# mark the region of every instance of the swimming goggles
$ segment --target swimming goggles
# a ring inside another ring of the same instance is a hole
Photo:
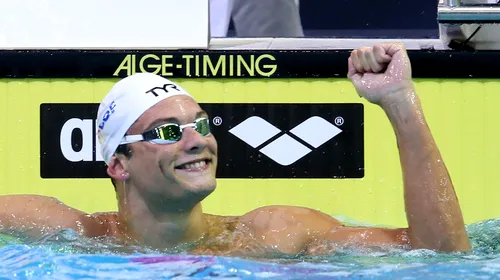
[[[165,124],[148,131],[141,134],[135,135],[125,135],[120,144],[120,145],[125,144],[144,141],[148,141],[157,144],[171,144],[176,142],[180,140],[182,136],[183,130],[188,127],[193,127],[200,135],[204,136],[208,136],[210,133],[210,126],[208,118],[200,118],[191,123],[182,125],[171,123]]]

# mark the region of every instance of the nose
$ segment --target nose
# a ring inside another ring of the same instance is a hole
[[[182,142],[183,148],[185,151],[194,153],[198,152],[202,150],[206,147],[207,143],[207,139],[196,131],[193,127],[188,127],[183,130],[183,132],[181,142]]]

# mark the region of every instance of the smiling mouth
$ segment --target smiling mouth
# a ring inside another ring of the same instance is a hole
[[[185,170],[189,170],[193,171],[198,170],[202,170],[208,167],[209,163],[211,163],[211,160],[209,159],[201,159],[199,160],[193,161],[185,163],[175,167],[175,169]]]

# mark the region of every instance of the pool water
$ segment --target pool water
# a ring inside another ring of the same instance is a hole
[[[366,250],[346,249],[326,256],[310,257],[283,256],[264,259],[257,259],[226,257],[198,256],[180,253],[172,254],[153,252],[141,252],[133,248],[125,248],[105,242],[80,237],[73,231],[66,230],[47,236],[34,242],[22,242],[18,239],[5,235],[0,236],[0,279],[182,279],[500,279],[500,219],[493,219],[469,225],[467,229],[474,248],[468,253],[445,254],[427,250],[374,249]]]

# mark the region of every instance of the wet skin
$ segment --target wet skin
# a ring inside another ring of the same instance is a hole
[[[405,228],[350,227],[323,213],[312,209],[292,206],[267,206],[253,210],[241,216],[227,217],[207,214],[202,211],[201,202],[215,190],[218,147],[214,135],[202,136],[192,128],[185,128],[181,141],[166,145],[141,142],[130,144],[131,157],[116,153],[108,164],[107,172],[116,184],[118,212],[88,214],[65,205],[53,198],[28,195],[13,195],[0,197],[0,222],[4,232],[21,232],[31,237],[62,228],[72,228],[89,237],[109,236],[124,244],[135,244],[157,249],[167,249],[186,244],[193,244],[188,251],[194,254],[237,255],[256,255],[277,252],[291,254],[326,254],[341,246],[401,246],[409,248],[424,248],[448,252],[469,250],[470,246],[459,204],[446,167],[425,120],[418,96],[413,86],[410,63],[403,46],[399,44],[386,44],[354,50],[349,59],[349,77],[359,95],[384,110],[395,132],[403,172],[405,208],[409,227]],[[174,96],[160,102],[145,112],[129,129],[128,134],[137,134],[166,123],[186,124],[207,115],[194,100],[187,96]]]

